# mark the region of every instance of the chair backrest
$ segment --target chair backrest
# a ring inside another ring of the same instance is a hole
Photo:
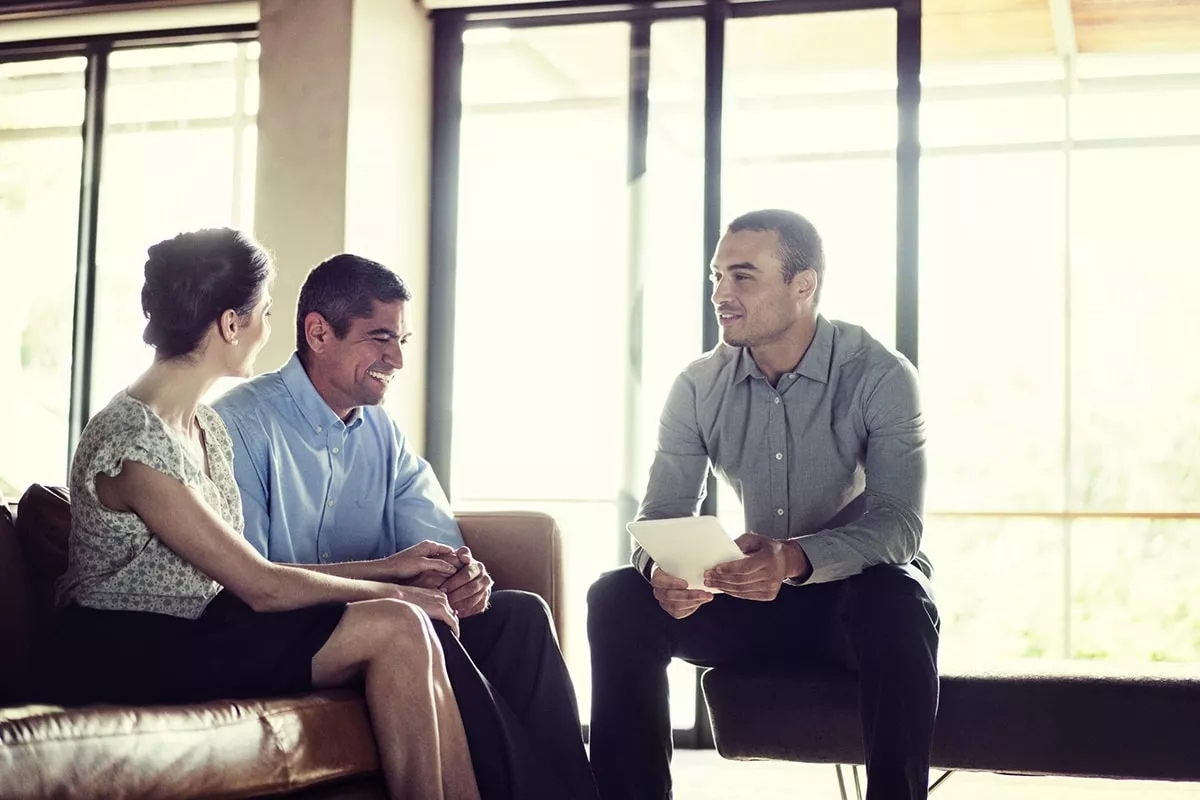
[[[12,510],[0,496],[0,705],[10,705],[21,701],[24,688],[28,686],[31,673],[31,654],[28,586],[24,558],[17,539]]]
[[[0,514],[0,643],[0,705],[18,704],[40,699],[39,669],[34,668],[49,641],[53,610],[55,581],[66,569],[70,519],[69,492],[64,488],[33,484],[22,496],[14,519],[7,504]]]

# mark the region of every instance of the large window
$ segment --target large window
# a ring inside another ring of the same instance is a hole
[[[155,46],[139,46],[135,37],[57,42],[52,52],[72,54],[41,57],[18,44],[0,45],[0,286],[8,303],[0,321],[0,369],[5,388],[0,394],[0,494],[16,498],[31,482],[65,483],[73,432],[148,364],[152,351],[141,343],[140,287],[147,246],[182,231],[211,226],[252,226],[257,98],[257,43],[248,39],[253,26],[245,26],[237,41],[218,41],[193,31],[176,37],[156,35]]]
[[[695,117],[702,112],[702,88],[695,65],[702,52],[701,26],[691,21],[656,25],[676,58],[650,63],[650,110],[645,173],[629,182],[630,24],[616,23],[525,30],[473,31],[464,36],[463,99],[454,379],[454,456],[450,483],[456,509],[523,507],[553,514],[563,532],[569,623],[564,647],[586,717],[590,668],[585,627],[587,586],[604,571],[625,563],[628,553],[621,539],[623,479],[633,474],[642,479],[672,372],[698,352],[699,295],[679,291],[699,254],[699,238],[688,239],[698,220],[702,169],[695,144]],[[694,714],[694,671],[682,663],[673,670],[673,715],[677,727],[691,727]],[[678,338],[637,337],[635,316],[654,329],[692,330]],[[628,359],[636,359],[644,384],[629,375]],[[693,203],[679,203],[679,191],[690,185]]]
[[[896,188],[896,14],[890,9],[729,20],[726,26],[722,184],[722,218],[727,221],[751,209],[777,207],[802,211],[821,233],[829,267],[820,305],[825,316],[861,324],[874,336],[889,345],[895,342]]]
[[[981,102],[1029,100],[1028,111],[981,147],[978,129],[943,109],[937,143],[922,161],[921,367],[931,430],[928,547],[937,567],[946,662],[1022,657],[1063,657],[1137,662],[1200,659],[1200,628],[1195,621],[1197,534],[1200,529],[1200,377],[1187,364],[1187,343],[1200,340],[1191,300],[1199,286],[1187,232],[1200,200],[1200,116],[1187,111],[1200,84],[1200,63],[1142,55],[1120,59],[1080,57],[1070,75],[1061,62],[1040,62],[1033,82],[1028,61],[1011,75],[1012,85],[980,87]]]
[[[33,481],[62,482],[66,473],[69,401],[71,384],[72,328],[81,156],[85,59],[68,58],[0,64],[0,295],[8,299],[0,319],[0,370],[5,387],[0,393],[0,495],[15,497]]]
[[[568,654],[586,708],[585,586],[627,554],[621,523],[642,491],[663,396],[674,374],[703,350],[708,230],[751,208],[784,205],[811,217],[826,239],[828,270],[822,312],[863,325],[885,344],[906,346],[920,369],[930,434],[925,548],[935,563],[945,665],[1013,658],[1117,659],[1138,662],[1200,659],[1200,586],[1193,577],[1200,554],[1200,371],[1190,368],[1189,347],[1200,338],[1194,300],[1200,281],[1189,233],[1200,199],[1200,42],[1167,18],[1133,19],[1127,10],[1079,16],[1067,30],[1046,4],[926,4],[922,27],[918,225],[896,199],[914,196],[897,134],[897,64],[912,63],[906,16],[891,9],[771,16],[772,3],[732,2],[725,17],[674,19],[614,11],[525,17],[505,26],[496,14],[466,27],[458,210],[452,499],[459,506],[533,507],[555,513],[566,535],[570,593]],[[715,509],[731,529],[741,529],[741,512],[727,487],[719,486]],[[691,720],[680,696],[673,695],[677,727]],[[445,12],[435,24],[462,25],[462,12]],[[717,225],[708,200],[720,198]],[[722,114],[705,114],[718,96]]]
[[[91,404],[92,412],[101,408],[149,362],[153,351],[140,340],[146,322],[139,305],[147,246],[184,231],[221,226],[252,229],[257,99],[257,42],[224,42],[189,46],[133,49],[114,52],[109,60],[96,264],[97,297]]]

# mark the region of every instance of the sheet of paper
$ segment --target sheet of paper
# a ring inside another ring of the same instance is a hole
[[[631,522],[626,525],[628,531],[664,571],[687,581],[689,588],[715,592],[719,591],[705,586],[703,580],[704,572],[717,564],[740,559],[743,554],[715,516],[697,516],[680,518]]]

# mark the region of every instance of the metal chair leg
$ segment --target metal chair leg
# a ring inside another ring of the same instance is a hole
[[[928,790],[930,794],[947,780],[956,770],[947,770],[931,784]]]
[[[841,764],[835,764],[839,790],[841,800],[850,800]],[[851,765],[856,799],[860,800],[864,798],[861,787],[859,773],[857,765]],[[930,795],[939,787],[953,774],[956,770],[947,770],[930,784],[928,791]]]

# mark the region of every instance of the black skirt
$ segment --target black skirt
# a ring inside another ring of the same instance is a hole
[[[54,634],[53,656],[57,701],[66,704],[110,703],[131,704],[188,703],[221,699],[263,698],[307,692],[312,688],[311,660],[329,638],[345,611],[345,603],[326,604],[280,612],[256,612],[227,590],[219,593],[196,620],[149,612],[98,610],[73,604],[58,610]]]

